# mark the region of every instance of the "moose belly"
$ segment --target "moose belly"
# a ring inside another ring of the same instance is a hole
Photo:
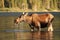
[[[42,29],[43,28],[44,28],[48,26],[48,23],[40,23]]]
[[[43,28],[47,27],[48,23],[41,22],[40,24],[42,29]],[[30,24],[36,28],[39,28],[37,24],[37,27],[35,23]]]

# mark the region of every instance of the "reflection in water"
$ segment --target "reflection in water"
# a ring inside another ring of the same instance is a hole
[[[40,32],[36,32],[32,33],[32,40],[53,40],[53,32],[46,32],[42,31]]]
[[[53,32],[50,32],[42,31],[40,32],[16,32],[15,34],[16,40],[53,40]]]

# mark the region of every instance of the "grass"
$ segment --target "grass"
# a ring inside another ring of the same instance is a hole
[[[45,9],[40,9],[42,8],[35,10],[37,11],[35,11],[32,9],[21,9],[17,7],[15,8],[0,8],[0,12],[56,12],[60,12],[60,10],[56,10],[50,9],[49,10]]]

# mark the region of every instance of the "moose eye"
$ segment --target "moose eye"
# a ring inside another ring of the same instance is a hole
[[[18,17],[21,18],[21,16]]]

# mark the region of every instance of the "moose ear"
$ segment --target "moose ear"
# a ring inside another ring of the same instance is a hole
[[[24,15],[27,16],[29,14],[27,13]]]
[[[23,14],[24,16],[24,11]]]

